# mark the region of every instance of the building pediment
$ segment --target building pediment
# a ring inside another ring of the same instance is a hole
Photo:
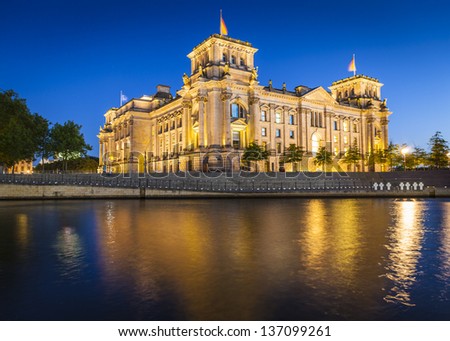
[[[302,99],[315,102],[319,102],[327,104],[337,104],[337,103],[333,97],[322,87],[318,87],[310,91],[301,96]]]
[[[246,129],[247,128],[247,124],[244,119],[240,119],[242,118],[236,120],[231,123],[232,130],[237,131],[242,131]]]

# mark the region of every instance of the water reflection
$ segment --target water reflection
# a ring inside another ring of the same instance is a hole
[[[16,234],[18,243],[22,248],[26,248],[28,244],[29,240],[29,220],[27,215],[22,213],[16,215]]]
[[[439,257],[440,263],[439,272],[436,277],[443,283],[443,287],[440,292],[439,298],[442,300],[447,301],[450,299],[449,294],[450,296],[450,202],[444,202],[440,207],[442,210],[441,214],[442,220],[441,245],[439,249]]]
[[[15,315],[19,318],[140,320],[253,320],[402,319],[426,317],[450,318],[447,300],[450,293],[450,202],[446,200],[397,201],[390,199],[350,199],[234,200],[155,200],[143,201],[125,200],[42,203],[24,213],[24,205],[0,209],[0,221],[4,222],[0,230],[0,300],[3,304],[0,310],[0,319]]]
[[[387,272],[386,277],[392,281],[392,285],[384,299],[388,302],[399,303],[408,306],[414,306],[415,304],[411,298],[411,289],[416,281],[418,273],[417,267],[419,259],[421,255],[422,241],[424,233],[423,218],[425,208],[424,208],[420,201],[411,200],[407,201],[395,201],[393,208],[393,225],[388,228],[388,245],[386,246],[389,251],[386,267]]]
[[[56,255],[60,263],[59,266],[60,276],[66,280],[77,280],[80,275],[84,264],[83,259],[84,255],[79,236],[78,235],[73,227],[66,226],[60,229],[57,234],[57,239],[55,247],[56,249]]]

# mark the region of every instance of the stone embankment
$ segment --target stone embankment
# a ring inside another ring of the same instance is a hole
[[[0,175],[0,199],[27,199],[130,198],[214,198],[237,197],[391,197],[450,197],[450,170],[428,171],[379,173],[258,173],[242,173],[236,174],[206,173],[154,174],[150,175],[136,174],[129,175],[69,174]]]

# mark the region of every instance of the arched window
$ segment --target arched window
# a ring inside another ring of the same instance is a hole
[[[231,112],[230,114],[231,118],[236,119],[241,118],[245,118],[246,113],[245,108],[240,105],[236,103],[232,103],[231,106]]]
[[[236,64],[236,58],[233,54],[231,57],[231,64]]]
[[[312,136],[311,150],[313,154],[316,154],[318,152],[320,145],[320,136],[319,138],[318,134],[314,133]]]
[[[227,62],[227,56],[224,52],[222,56],[222,61],[225,62]]]
[[[345,98],[349,97],[348,96],[348,91],[346,89],[345,94]]]
[[[240,66],[245,66],[245,62],[243,58],[240,58]]]

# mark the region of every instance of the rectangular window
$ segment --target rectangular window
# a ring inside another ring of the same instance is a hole
[[[277,137],[281,137],[281,130],[280,129],[276,129],[276,133],[275,136]]]
[[[182,133],[180,133],[179,136],[179,142],[182,142]]]
[[[266,121],[266,111],[264,110],[262,111],[261,112],[261,121]]]
[[[338,122],[336,121],[334,121],[334,130],[336,130],[337,132],[338,128]]]
[[[294,115],[290,115],[289,118],[289,123],[290,125],[294,125]]]
[[[267,136],[267,132],[265,127],[264,126],[261,130],[261,135],[263,136]]]
[[[232,137],[233,135],[233,148],[238,149],[240,148],[240,133],[238,132],[233,132]]]
[[[275,123],[281,123],[281,114],[280,112],[276,112],[275,115]]]
[[[359,132],[357,130],[357,125],[355,122],[353,125],[353,132],[355,133]]]
[[[281,143],[277,143],[276,145],[277,153],[279,153],[280,155],[281,151]]]
[[[344,143],[345,144],[349,143],[348,142],[348,137],[346,136],[343,137]]]
[[[262,144],[263,149],[267,151],[267,142],[265,141],[263,141]]]
[[[293,139],[294,137],[294,131],[291,130],[289,133],[290,138]]]
[[[337,143],[338,142],[338,138],[335,134],[333,138],[334,143]]]

